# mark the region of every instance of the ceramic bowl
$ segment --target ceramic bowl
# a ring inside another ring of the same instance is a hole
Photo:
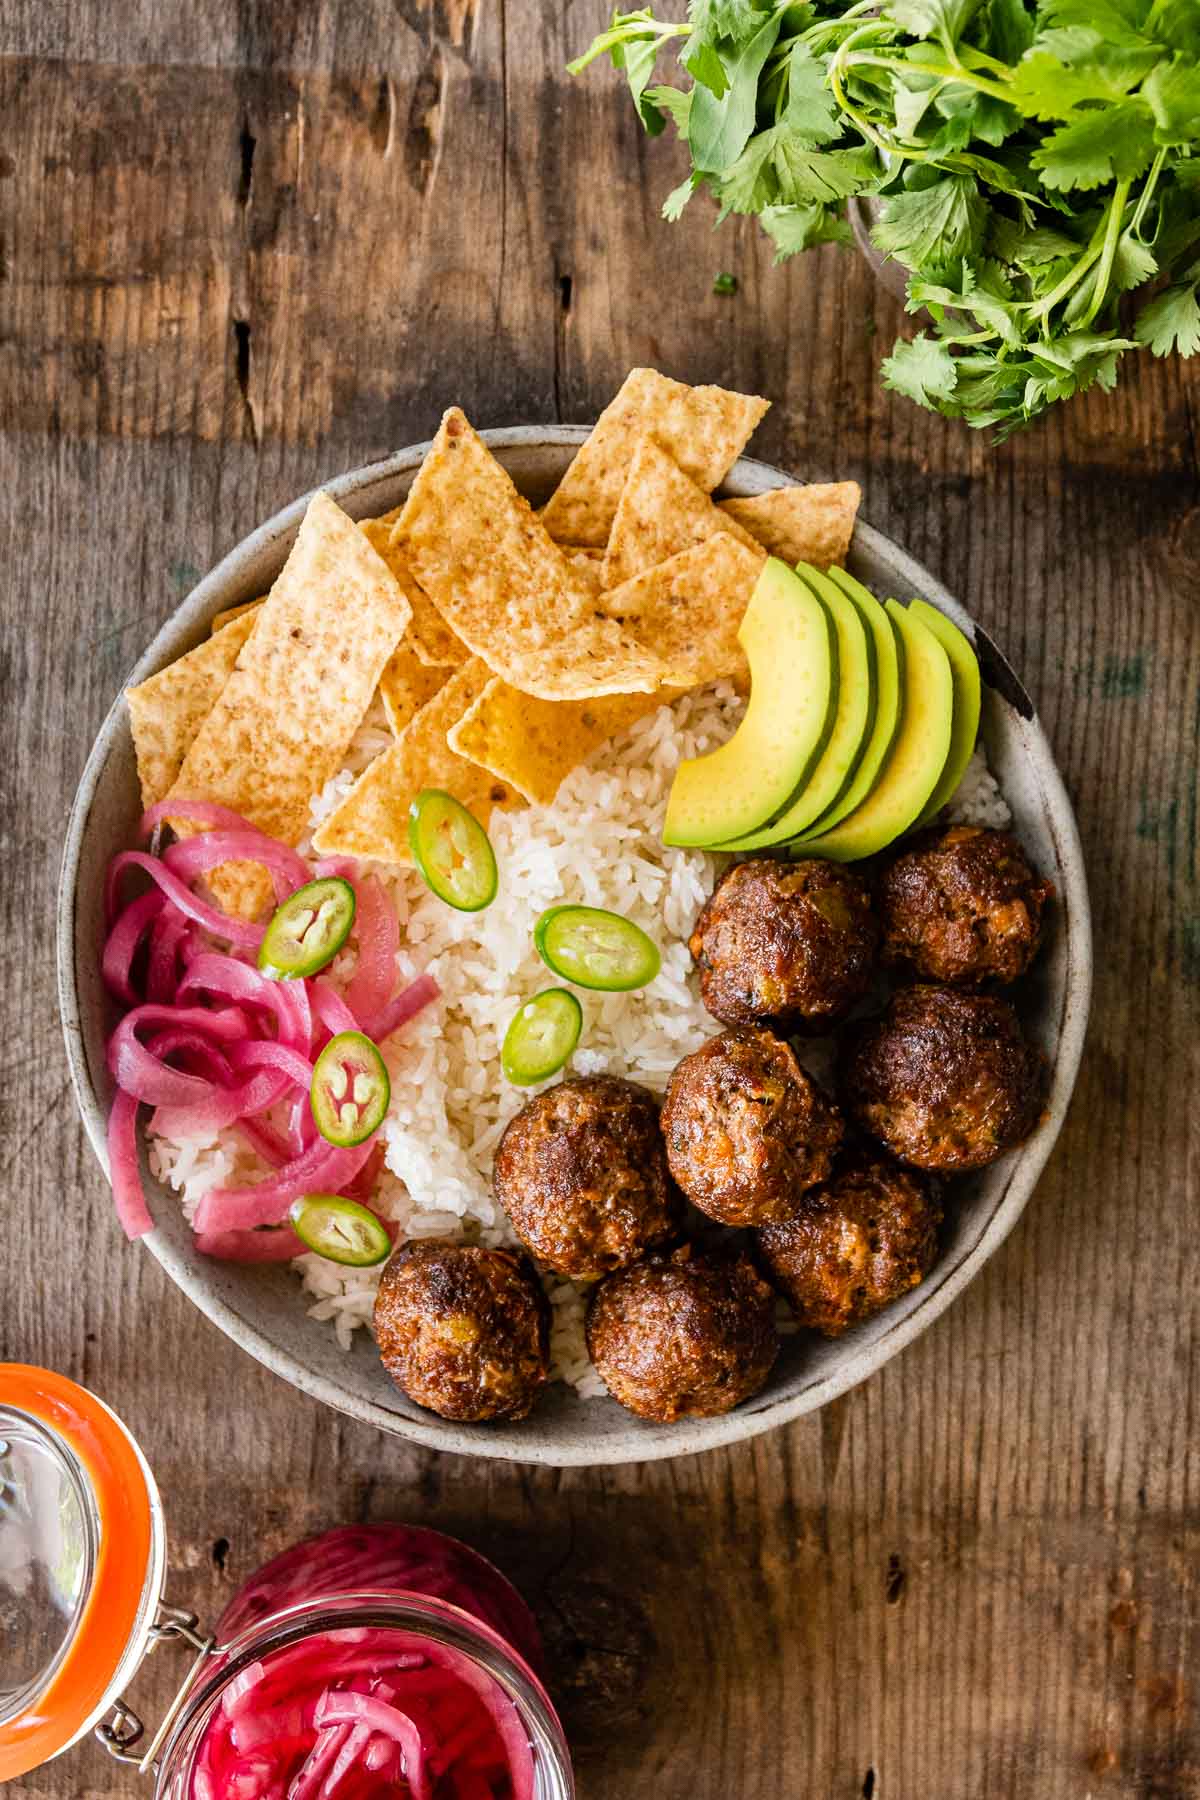
[[[1061,1126],[1077,1073],[1090,995],[1091,955],[1088,895],[1075,820],[1034,707],[1003,657],[938,582],[882,534],[859,523],[849,567],[880,594],[925,595],[975,638],[986,680],[982,735],[1023,841],[1057,890],[1047,945],[1021,998],[1029,1029],[1053,1062],[1053,1081],[1046,1115],[1030,1141],[979,1176],[956,1185],[947,1216],[943,1254],[927,1281],[878,1317],[833,1343],[806,1333],[788,1339],[766,1390],[727,1416],[661,1427],[640,1422],[609,1399],[584,1402],[562,1385],[552,1387],[531,1418],[518,1424],[468,1426],[447,1422],[410,1404],[390,1383],[365,1332],[350,1353],[339,1350],[332,1330],[307,1318],[298,1282],[285,1270],[214,1263],[197,1254],[176,1198],[151,1180],[148,1189],[158,1228],[144,1241],[198,1309],[262,1363],[305,1392],[365,1423],[444,1451],[554,1465],[600,1465],[678,1456],[749,1438],[815,1409],[869,1376],[942,1313],[1001,1244],[1024,1208]],[[127,710],[118,696],[88,759],[69,820],[59,893],[57,951],[62,1017],[75,1092],[92,1145],[104,1165],[105,1121],[111,1094],[103,1047],[114,1018],[99,975],[103,874],[111,854],[132,842],[140,804]],[[301,498],[248,537],[199,584],[155,638],[129,679],[141,681],[201,641],[215,612],[263,593],[282,565],[305,509]],[[531,427],[486,433],[487,440],[520,489],[536,504],[551,492],[586,432],[576,427]],[[423,444],[329,483],[327,490],[354,517],[376,516],[401,503],[428,447]],[[753,495],[789,480],[779,470],[742,458],[724,485],[730,495]]]

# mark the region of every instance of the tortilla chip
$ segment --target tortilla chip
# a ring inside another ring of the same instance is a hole
[[[371,763],[335,811],[314,834],[314,846],[321,854],[347,854],[395,864],[412,862],[408,839],[408,810],[413,797],[424,787],[442,788],[455,796],[486,826],[494,807],[519,807],[521,799],[495,775],[457,755],[447,744],[447,730],[473,705],[489,681],[489,670],[479,659],[473,659],[451,674],[439,693],[415,715],[397,742]]]
[[[769,406],[769,401],[711,386],[690,387],[649,369],[633,369],[581,448],[540,516],[548,531],[559,542],[591,546],[606,546],[636,444],[650,433],[673,460],[706,493],[715,488],[729,470]]]
[[[160,672],[126,691],[143,803],[146,809],[164,797],[169,791],[202,724],[215,705],[257,620],[243,609],[240,617]]]
[[[570,546],[561,546],[578,578],[593,596],[602,591],[603,577],[604,551],[594,548]]]
[[[450,747],[500,778],[531,802],[549,804],[554,800],[565,777],[603,743],[658,706],[675,701],[680,690],[661,690],[656,694],[627,694],[575,702],[554,702],[534,698],[493,677],[448,734]]]
[[[224,609],[216,614],[211,622],[210,631],[214,635],[228,624],[250,612],[262,604],[262,598],[257,599]]]
[[[750,549],[723,532],[675,556],[601,596],[600,605],[611,616],[620,620],[629,635],[653,648],[667,670],[665,681],[684,689],[727,677],[744,681],[747,664],[736,634],[766,558],[763,551]]]
[[[219,697],[187,753],[171,794],[216,801],[237,811],[270,835],[294,846],[307,826],[309,801],[335,773],[373,697],[379,678],[409,621],[410,608],[400,586],[359,529],[326,494],[318,493],[311,501],[288,558]],[[222,864],[207,877],[217,900],[230,913],[252,917],[271,901],[271,885],[261,864]]]
[[[649,648],[631,643],[612,620],[599,615],[587,587],[459,409],[450,409],[413,486],[395,534],[419,582],[458,637],[494,672],[522,691],[547,699],[584,699],[617,692],[652,691],[661,683],[661,664]]]
[[[393,733],[399,737],[416,714],[445,684],[453,672],[448,668],[428,666],[414,652],[409,631],[392,655],[380,677],[379,692]]]
[[[773,490],[758,496],[721,502],[721,511],[750,533],[768,552],[792,566],[803,561],[822,569],[845,563],[861,498],[860,485],[850,482],[802,485]]]
[[[432,602],[417,582],[408,560],[395,537],[395,526],[403,511],[402,506],[376,520],[361,520],[361,527],[374,548],[391,570],[403,590],[412,610],[407,639],[418,660],[431,667],[455,667],[468,660],[469,652],[449,628]]]
[[[639,441],[623,488],[604,559],[601,587],[607,591],[720,532],[726,532],[753,550],[759,547],[751,533],[725,514],[672,460],[650,436]]]

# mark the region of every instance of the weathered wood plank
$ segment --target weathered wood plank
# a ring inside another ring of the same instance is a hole
[[[351,9],[213,0],[50,7],[20,0],[5,11],[0,59],[0,665],[6,698],[0,766],[6,1045],[0,1089],[0,1190],[7,1228],[0,1278],[0,1353],[59,1365],[101,1391],[141,1435],[161,1480],[172,1526],[171,1593],[211,1617],[260,1557],[338,1518],[410,1516],[462,1533],[515,1573],[542,1615],[586,1797],[941,1800],[1041,1797],[1189,1800],[1200,1791],[1194,1684],[1197,1551],[1195,1129],[1200,942],[1195,809],[1200,699],[1196,381],[1177,364],[1153,364],[1000,450],[881,391],[875,369],[902,316],[855,258],[826,251],[776,270],[748,221],[713,235],[699,205],[672,231],[656,215],[680,168],[669,141],[646,142],[616,88],[560,74],[606,7],[369,0]],[[64,814],[94,730],[141,647],[201,571],[265,515],[321,478],[427,434],[450,399],[485,424],[592,416],[633,361],[772,394],[760,452],[802,474],[862,479],[866,514],[928,562],[1006,647],[1038,699],[1077,805],[1092,877],[1099,948],[1095,1023],[1074,1110],[1026,1220],[959,1304],[900,1359],[824,1415],[739,1451],[639,1470],[535,1472],[430,1456],[324,1413],[256,1367],[193,1312],[149,1258],[123,1246],[73,1115],[57,1042],[51,957],[54,883]],[[141,1785],[90,1747],[13,1789],[46,1800],[135,1794]],[[158,1658],[143,1693],[161,1705],[173,1672]],[[717,268],[739,274],[735,300],[710,292]]]

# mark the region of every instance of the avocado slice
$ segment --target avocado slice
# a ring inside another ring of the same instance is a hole
[[[978,658],[970,642],[956,625],[938,609],[922,599],[915,599],[909,603],[909,616],[916,616],[938,637],[950,660],[954,692],[954,711],[951,746],[945,769],[927,805],[917,821],[918,826],[927,823],[949,800],[960,783],[974,748],[978,732],[981,703],[981,682]]]
[[[849,784],[870,733],[875,708],[874,641],[857,607],[842,590],[802,564],[795,572],[815,592],[831,614],[837,636],[838,660],[838,695],[834,721],[825,747],[799,792],[776,818],[758,831],[721,845],[724,851],[749,851],[791,841],[833,804]]]
[[[903,669],[902,642],[882,604],[858,581],[841,568],[831,568],[826,576],[801,564],[800,571],[823,594],[823,583],[836,584],[858,608],[873,641],[875,677],[875,703],[872,730],[848,785],[831,807],[814,821],[802,837],[821,835],[857,809],[872,789],[894,741],[900,723]]]
[[[837,642],[831,616],[812,591],[781,561],[769,557],[756,585],[737,635],[750,663],[752,683],[748,707],[733,737],[710,754],[683,762],[676,774],[668,803],[662,841],[674,845],[708,847],[757,830],[790,800],[821,753],[832,725],[837,695]]]
[[[905,832],[923,812],[945,769],[950,754],[954,705],[953,681],[948,653],[928,626],[891,599],[885,607],[904,644],[903,712],[895,743],[873,790],[854,812],[829,831],[794,845],[793,855],[823,857],[838,861],[855,861],[874,854]]]

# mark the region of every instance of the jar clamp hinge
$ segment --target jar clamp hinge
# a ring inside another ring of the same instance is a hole
[[[137,1751],[147,1731],[143,1721],[122,1699],[114,1703],[105,1719],[95,1726],[94,1735],[115,1759],[136,1766],[143,1774],[152,1768],[164,1743],[199,1679],[205,1663],[214,1647],[215,1638],[201,1634],[196,1615],[160,1602],[148,1638],[146,1655],[158,1644],[179,1640],[191,1647],[196,1654],[184,1681],[147,1748],[142,1752]]]

